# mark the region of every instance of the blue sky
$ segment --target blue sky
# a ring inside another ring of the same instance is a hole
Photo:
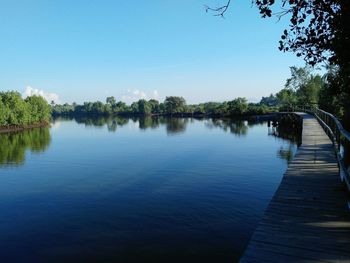
[[[168,95],[184,96],[189,103],[229,100],[239,96],[247,98],[251,101],[259,100],[261,96],[276,92],[283,87],[284,82],[289,75],[289,66],[304,65],[303,61],[292,54],[280,52],[277,47],[281,33],[287,24],[287,20],[277,23],[276,19],[261,19],[256,8],[251,6],[251,2],[246,0],[234,0],[224,19],[205,13],[203,4],[216,5],[225,0],[156,0],[142,1],[102,0],[98,1],[62,0],[58,1],[44,0],[14,1],[2,1],[0,12],[0,90],[16,90],[23,92],[29,86],[42,91],[46,94],[54,93],[58,94],[60,102],[77,102],[102,100],[111,95],[128,102],[141,97],[156,97],[162,100]]]

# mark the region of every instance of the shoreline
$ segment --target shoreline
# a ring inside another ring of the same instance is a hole
[[[230,118],[245,119],[259,121],[265,121],[272,120],[276,116],[276,112],[271,113],[258,115],[251,115],[247,114],[226,116],[210,114],[151,114],[147,115],[137,114],[127,114],[105,115],[92,115],[70,114],[63,114],[59,115],[55,114],[51,116],[53,120],[57,118],[63,117],[73,118],[86,117],[90,118],[109,117],[120,117],[129,118],[136,117],[140,118],[145,117],[154,117],[177,118],[210,118],[225,119]],[[32,129],[46,127],[50,127],[50,122],[45,121],[38,123],[23,125],[14,125],[0,126],[0,134],[20,132]]]
[[[50,126],[50,123],[45,121],[45,122],[36,123],[32,124],[22,125],[16,125],[0,126],[0,134],[6,133],[19,132],[36,128],[40,128]]]
[[[248,119],[253,118],[259,120],[268,120],[276,116],[277,112],[271,112],[264,114],[242,114],[228,115],[212,114],[182,113],[168,114],[170,113],[140,114],[133,114],[123,113],[106,115],[102,114],[101,115],[97,114],[76,114],[72,113],[68,114],[53,114],[52,117],[53,119],[61,117],[79,118],[80,117],[96,118],[103,117],[107,118],[112,117],[118,117],[131,118],[135,117],[139,118],[148,117],[155,117],[178,118],[231,118]]]

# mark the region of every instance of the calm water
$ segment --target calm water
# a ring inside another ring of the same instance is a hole
[[[268,135],[267,123],[249,123],[245,121],[178,119],[119,119],[109,119],[56,120],[50,129],[39,129],[11,135],[0,135],[0,262],[12,263],[43,262],[236,262],[243,251],[257,223],[278,185],[287,166],[287,160],[291,158],[297,145],[287,140]]]

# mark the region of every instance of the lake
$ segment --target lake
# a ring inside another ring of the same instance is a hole
[[[56,119],[49,128],[42,128],[15,134],[0,134],[0,262],[12,263],[71,262],[234,262],[239,259],[264,211],[278,186],[287,167],[297,148],[296,141],[270,135],[271,131],[266,122],[252,122],[226,119],[154,118],[102,118]]]

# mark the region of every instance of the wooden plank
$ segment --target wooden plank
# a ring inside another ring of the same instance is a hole
[[[339,169],[333,145],[321,126],[313,116],[302,113],[297,113],[303,120],[302,144],[299,148],[293,160],[289,165],[280,185],[265,212],[239,262],[350,262],[350,215],[347,204],[350,198],[339,178]]]

